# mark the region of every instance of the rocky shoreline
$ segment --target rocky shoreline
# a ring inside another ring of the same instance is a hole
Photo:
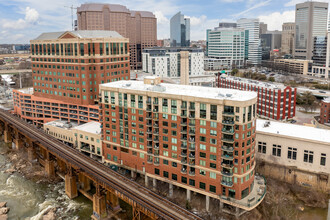
[[[61,179],[57,177],[53,178],[49,178],[43,168],[39,164],[36,160],[31,162],[26,159],[27,157],[26,152],[20,152],[12,150],[8,148],[1,150],[0,155],[4,155],[6,159],[6,163],[0,167],[0,169],[4,169],[4,173],[11,175],[18,173],[27,179],[31,179],[37,183],[48,183],[53,184],[59,182]],[[56,220],[56,208],[49,208],[43,212],[40,219],[45,220]],[[8,213],[10,209],[7,205],[7,202],[0,202],[0,220],[8,220]],[[5,164],[11,164],[10,168]]]

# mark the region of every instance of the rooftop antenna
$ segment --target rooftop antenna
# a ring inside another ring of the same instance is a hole
[[[63,7],[70,8],[71,9],[71,13],[72,25],[72,31],[74,31],[74,26],[73,13],[73,9],[77,9],[77,7],[73,7],[73,5],[69,6],[65,6]]]

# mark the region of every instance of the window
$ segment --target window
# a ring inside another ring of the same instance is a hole
[[[204,128],[200,128],[200,133],[202,134],[206,134],[206,129]]]
[[[200,120],[200,125],[202,126],[206,126],[206,121],[204,120]]]
[[[325,166],[326,164],[326,154],[322,153],[321,154],[320,165]]]
[[[185,177],[181,177],[181,182],[187,184],[187,178]]]
[[[297,156],[297,148],[294,148],[288,147],[288,159],[296,160]]]
[[[200,165],[202,166],[206,166],[206,161],[200,160]]]
[[[206,150],[206,145],[202,144],[200,144],[200,150]]]
[[[200,170],[200,175],[206,176],[204,175],[206,175],[206,171],[201,169]]]
[[[156,175],[160,175],[160,173],[159,169],[155,168],[155,173]]]
[[[166,179],[167,178],[169,177],[169,173],[167,171],[163,171],[163,175]]]
[[[176,180],[175,181],[177,180],[177,175],[176,174],[172,174],[172,180]]]
[[[304,162],[313,163],[313,151],[310,151],[304,150]]]
[[[216,173],[212,172],[210,172],[210,178],[215,179],[216,179]]]
[[[216,186],[210,185],[210,192],[216,193]]]
[[[202,182],[199,183],[199,188],[204,189],[205,191],[206,185],[206,184]]]
[[[275,145],[274,143],[273,148],[272,155],[275,156],[281,157],[281,146],[279,145]]]
[[[266,154],[266,143],[264,142],[258,142],[258,153],[262,153]]]

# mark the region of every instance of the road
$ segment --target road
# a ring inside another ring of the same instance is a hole
[[[68,147],[56,139],[13,115],[3,110],[0,110],[0,118],[13,125],[25,135],[37,140],[50,151],[61,157],[66,159],[69,162],[79,167],[83,171],[94,177],[99,181],[125,195],[157,215],[164,219],[184,219],[191,220],[196,219],[201,220],[202,218],[175,204],[133,181],[117,173],[109,168],[74,149]]]

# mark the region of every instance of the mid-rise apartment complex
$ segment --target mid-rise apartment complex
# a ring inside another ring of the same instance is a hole
[[[202,75],[204,72],[204,53],[202,49],[192,48],[182,48],[178,47],[170,48],[157,48],[153,48],[145,49],[142,54],[143,58],[143,71],[148,72],[146,73],[151,73],[156,76],[165,77],[181,77],[181,66],[184,62],[181,60],[183,59],[181,51],[188,51],[189,75],[194,76]]]
[[[103,137],[103,149],[104,161],[145,175],[147,183],[148,178],[159,180],[187,189],[187,196],[192,191],[214,198],[219,199],[223,203],[245,210],[250,210],[260,203],[263,198],[265,187],[256,183],[254,170],[255,164],[255,128],[257,95],[252,92],[244,92],[236,90],[180,85],[160,83],[160,78],[154,77],[147,77],[142,81],[123,81],[100,85],[102,111]],[[250,200],[253,193],[254,200]],[[262,192],[257,194],[255,190]]]
[[[217,82],[218,88],[226,88],[237,89],[247,91],[254,91],[258,93],[258,98],[257,111],[258,115],[268,118],[279,120],[283,120],[295,117],[296,105],[296,97],[297,89],[286,86],[279,85],[275,84],[267,83],[241,78],[224,75],[218,77]]]
[[[124,37],[129,39],[130,63],[132,69],[137,69],[142,67],[142,53],[143,49],[156,46],[157,44],[157,23],[155,15],[151,12],[145,11],[134,11],[128,10],[125,6],[114,4],[86,3],[77,8],[78,30],[109,30],[117,32]]]
[[[318,128],[330,129],[330,97],[326,97],[328,98],[324,98],[321,102],[320,115],[315,117],[315,122],[314,122]]]
[[[171,47],[190,47],[190,18],[185,18],[183,14],[180,13],[182,12],[179,12],[173,16],[170,21],[170,41]]]
[[[261,53],[261,49],[260,32],[259,34],[260,28],[260,24],[259,19],[250,19],[242,18],[237,21],[237,27],[243,29],[247,31],[246,36],[246,47],[245,51],[248,63],[253,65],[257,65],[261,64],[261,59],[262,55]]]
[[[245,42],[246,38],[245,34],[246,34],[245,30],[241,28],[234,28],[228,27],[230,28],[216,28],[213,30],[207,30],[207,48],[208,62],[214,62],[218,65],[225,69],[232,68],[240,68],[244,66],[245,60]]]
[[[314,37],[326,37],[327,33],[328,9],[328,3],[310,1],[302,3],[296,5],[295,24],[296,24],[295,43],[295,53],[294,55],[296,59],[302,59],[311,60],[313,55]]]
[[[294,52],[295,32],[295,28],[296,26],[294,22],[290,22],[292,23],[283,23],[282,28],[282,33],[281,48],[281,52],[285,53],[286,54],[291,54],[291,56]]]
[[[29,90],[14,90],[14,113],[34,124],[41,125],[46,122],[56,119],[66,120],[78,123],[86,122],[98,118],[98,105],[99,84],[120,80],[127,80],[130,76],[128,39],[124,38],[116,32],[110,31],[65,31],[63,32],[42,33],[38,38],[31,40],[31,58],[33,85],[33,91]]]
[[[274,62],[274,69],[283,71],[289,73],[295,74],[308,75],[309,73],[312,69],[312,61],[307,60],[289,59],[275,59]]]

